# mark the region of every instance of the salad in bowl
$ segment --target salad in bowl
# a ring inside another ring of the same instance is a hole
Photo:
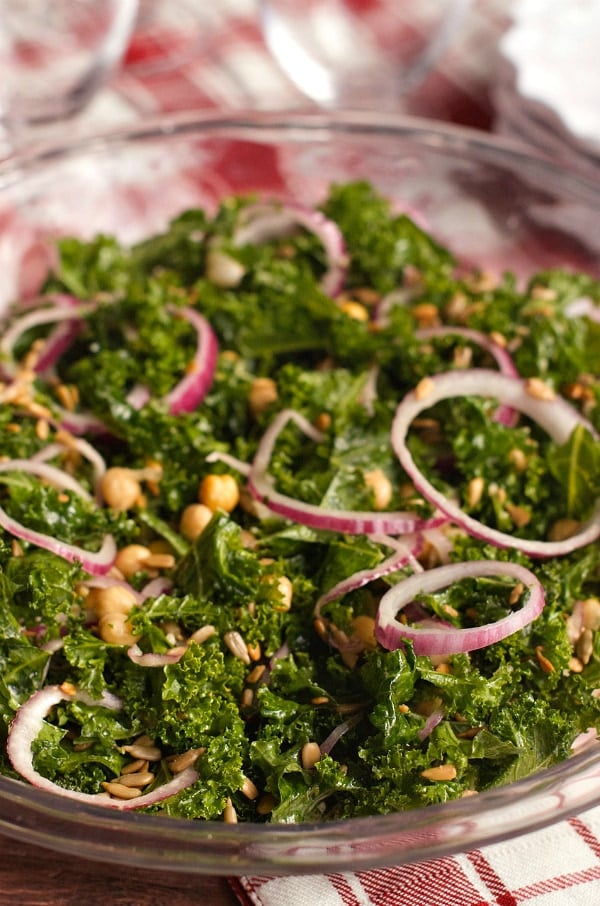
[[[181,819],[184,826],[341,827],[469,805],[595,751],[600,704],[598,352],[600,341],[600,282],[592,270],[545,262],[525,276],[456,252],[414,198],[395,197],[375,180],[349,167],[312,201],[256,185],[176,209],[158,228],[131,239],[107,229],[43,235],[40,276],[7,306],[1,340],[0,512],[2,772],[86,813],[146,820]]]

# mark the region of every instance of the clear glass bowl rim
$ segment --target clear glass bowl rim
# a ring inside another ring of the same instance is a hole
[[[404,812],[318,824],[286,825],[226,824],[219,822],[197,822],[116,811],[82,804],[34,788],[7,777],[0,777],[0,833],[81,858],[195,874],[230,875],[255,874],[282,875],[365,869],[423,861],[479,847],[540,828],[600,804],[600,748],[593,747],[557,765],[522,780],[460,800]],[[451,154],[467,153],[479,161],[544,175],[557,193],[600,210],[600,185],[570,173],[537,151],[533,152],[515,142],[469,128],[414,117],[358,111],[335,114],[306,112],[252,112],[221,113],[209,111],[168,115],[81,138],[69,144],[43,145],[0,163],[0,195],[56,161],[87,155],[115,153],[119,148],[195,136],[237,137],[252,141],[285,139],[299,143],[343,136],[385,136]]]

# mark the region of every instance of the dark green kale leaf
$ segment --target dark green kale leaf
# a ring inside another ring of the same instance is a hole
[[[600,495],[600,443],[582,423],[575,428],[567,442],[562,445],[553,445],[548,452],[548,462],[551,473],[565,490],[566,506],[565,516],[573,518],[586,518],[593,503]]]
[[[349,287],[368,286],[384,294],[401,284],[403,271],[409,265],[425,272],[449,273],[453,265],[453,259],[449,252],[440,246],[406,215],[394,215],[387,200],[365,181],[331,186],[329,197],[323,206],[324,213],[339,224],[351,259],[347,283]]]
[[[70,237],[63,238],[58,241],[59,262],[54,275],[49,282],[48,289],[63,289],[84,301],[88,301],[98,293],[112,293],[125,289],[130,283],[130,267],[126,250],[112,236],[98,236],[94,239],[86,242]]]
[[[237,604],[246,603],[256,597],[261,570],[255,555],[242,546],[240,527],[224,513],[216,513],[191,549],[179,562],[173,576],[175,586],[183,591],[199,598],[208,598],[229,605],[234,597]]]

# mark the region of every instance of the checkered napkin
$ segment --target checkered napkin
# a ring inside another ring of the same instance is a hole
[[[325,875],[231,878],[230,885],[243,906],[386,906],[567,906],[598,906],[600,902],[600,808],[536,832],[466,853],[397,867]],[[107,93],[99,95],[87,117],[88,123],[125,122],[164,111],[212,109],[290,109],[308,106],[308,102],[280,71],[263,46],[252,0],[222,0],[212,4],[199,0],[176,0],[160,3],[142,0],[148,11],[135,34],[123,68]],[[460,38],[416,92],[402,102],[402,112],[487,128],[494,124],[490,85],[496,44],[510,9],[510,0],[475,0]]]
[[[213,4],[200,0],[142,0],[142,11],[148,6],[148,15],[142,18],[132,41],[123,67],[112,86],[120,98],[125,116],[127,106],[137,115],[146,115],[164,111],[214,108],[229,109],[291,109],[308,106],[309,102],[280,70],[267,51],[261,35],[254,0],[221,0]],[[473,0],[462,30],[435,69],[415,92],[401,101],[400,112],[490,128],[493,116],[489,81],[492,52],[504,26],[511,0]],[[419,0],[419,5],[438,6],[441,0]],[[409,21],[411,3],[404,4]],[[88,120],[97,119],[98,108]]]
[[[349,906],[521,906],[598,906],[600,902],[600,807],[582,815],[533,833],[467,853],[426,862],[353,873],[282,877],[245,877],[230,880],[232,888],[243,906]]]

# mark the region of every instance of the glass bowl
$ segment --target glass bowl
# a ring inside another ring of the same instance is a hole
[[[494,270],[509,268],[522,278],[548,265],[562,265],[600,276],[600,232],[595,228],[600,211],[600,185],[589,183],[496,138],[432,122],[365,114],[241,114],[231,115],[177,116],[21,156],[0,166],[0,304],[36,291],[49,261],[51,238],[69,232],[85,237],[110,230],[129,243],[166,226],[168,219],[191,205],[215,206],[221,196],[234,192],[256,190],[317,204],[330,182],[365,177],[403,208],[407,208],[461,259]],[[142,814],[123,814],[70,801],[4,777],[0,778],[0,832],[79,857],[200,874],[295,874],[358,869],[434,858],[527,832],[600,803],[600,748],[594,743],[565,762],[519,782],[462,800],[401,813],[322,824],[261,825],[191,822]]]

